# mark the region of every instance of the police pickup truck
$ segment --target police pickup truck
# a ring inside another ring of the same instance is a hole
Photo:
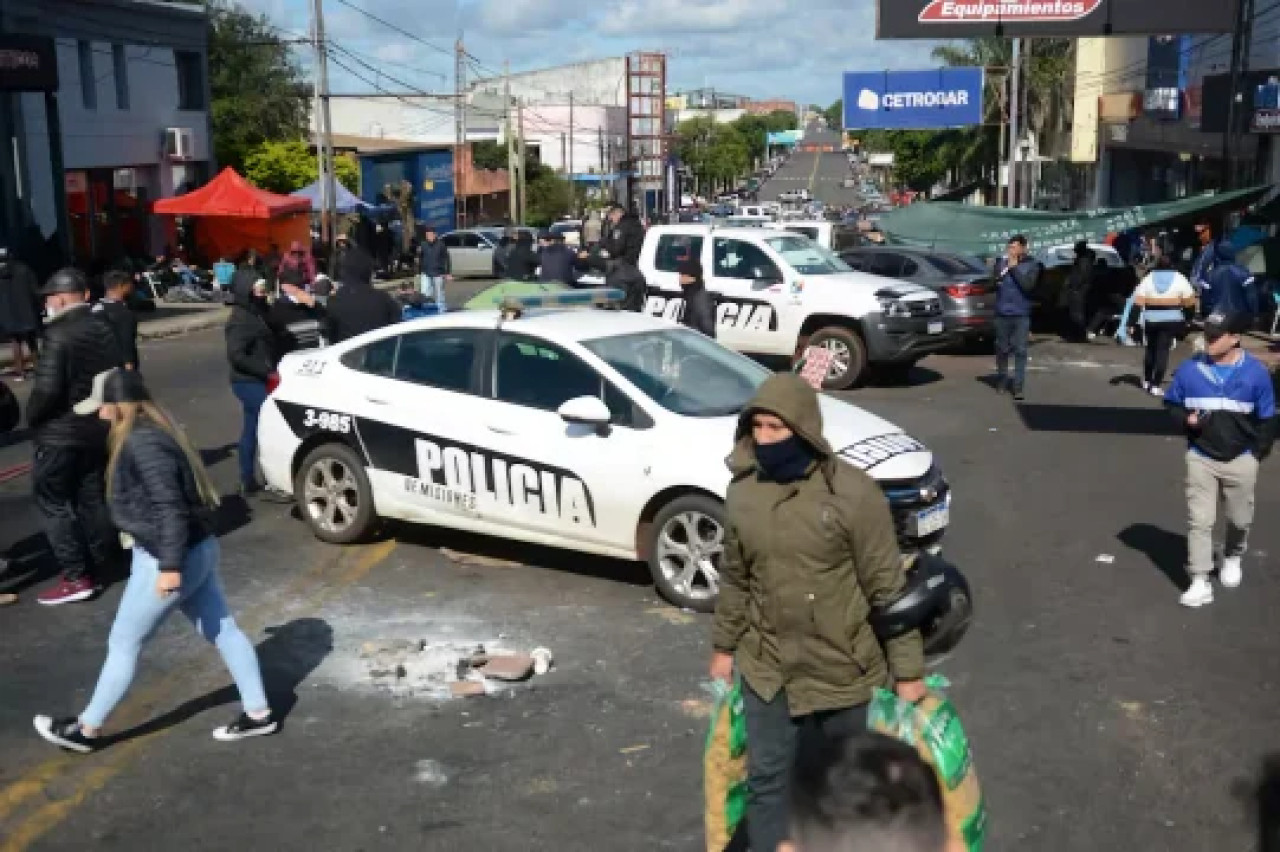
[[[717,339],[721,344],[743,353],[799,359],[810,345],[829,349],[834,359],[823,388],[844,391],[864,381],[873,367],[903,374],[921,358],[954,342],[945,330],[939,296],[922,286],[854,271],[836,255],[801,234],[758,228],[721,228],[704,224],[652,226],[646,233],[639,264],[648,284],[647,313],[678,320],[684,309],[678,274],[680,262],[691,255],[700,259],[707,287],[717,299]]]

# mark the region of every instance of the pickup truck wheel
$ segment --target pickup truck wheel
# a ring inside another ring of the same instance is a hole
[[[824,348],[831,352],[834,357],[832,365],[823,383],[823,390],[840,391],[848,390],[858,385],[865,377],[868,366],[865,344],[856,331],[839,326],[828,326],[818,330],[810,336],[809,346]]]

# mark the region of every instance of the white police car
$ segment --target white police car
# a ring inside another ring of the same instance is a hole
[[[334,543],[354,542],[371,532],[381,517],[428,524],[648,563],[659,590],[676,605],[702,610],[713,608],[724,534],[722,503],[730,477],[725,465],[739,413],[770,373],[755,362],[663,318],[617,311],[528,309],[514,318],[491,311],[466,311],[397,324],[324,349],[291,354],[280,365],[281,380],[262,410],[259,430],[260,458],[269,485],[292,492],[317,538]],[[886,488],[904,549],[933,546],[949,522],[950,490],[928,449],[894,425],[855,406],[823,396],[825,435],[844,459],[865,469]],[[598,300],[605,291],[574,291],[526,300],[526,304]]]

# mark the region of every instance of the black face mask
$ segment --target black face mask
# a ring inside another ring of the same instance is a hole
[[[793,435],[785,440],[770,444],[756,444],[755,453],[761,479],[781,483],[790,483],[804,478],[815,458],[815,454],[811,447],[797,435]]]

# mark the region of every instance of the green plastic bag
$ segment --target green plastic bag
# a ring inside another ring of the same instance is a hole
[[[968,740],[956,710],[943,691],[951,684],[941,675],[930,675],[924,681],[930,693],[918,704],[904,701],[890,690],[875,689],[868,711],[868,728],[896,738],[916,748],[922,757],[936,772],[943,794],[950,851],[981,852],[985,838],[986,812]]]
[[[722,852],[728,846],[745,814],[747,800],[746,727],[740,682],[730,686],[720,681],[714,681],[705,687],[713,696],[710,726],[704,750],[705,831],[708,852]]]

